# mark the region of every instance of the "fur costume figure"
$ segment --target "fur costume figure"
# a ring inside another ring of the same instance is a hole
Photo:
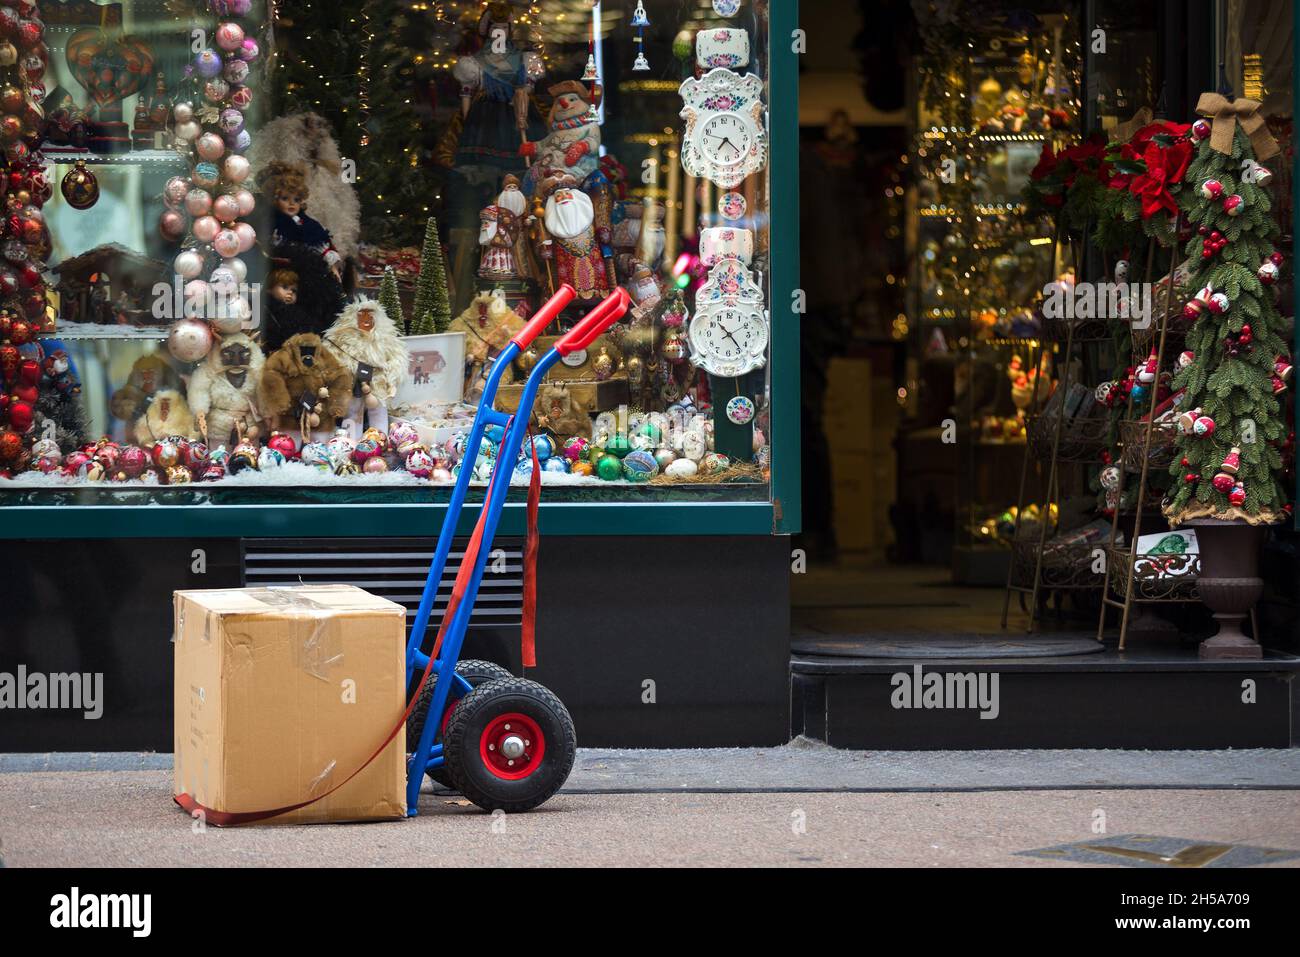
[[[395,396],[406,377],[410,358],[393,322],[379,303],[369,299],[361,299],[349,305],[325,334],[324,338],[351,373],[353,380],[351,399],[347,413],[352,438],[359,441],[365,430],[372,427],[388,432],[387,403]]]
[[[291,337],[277,350],[266,358],[258,388],[258,408],[277,431],[288,432],[298,428],[304,442],[316,440],[323,441],[333,436],[337,419],[346,413],[352,398],[352,376],[335,351],[316,333],[300,333]]]
[[[278,118],[261,126],[248,155],[254,172],[258,174],[275,162],[300,167],[312,202],[312,216],[332,238],[334,248],[345,258],[354,257],[357,252],[360,230],[360,203],[353,186],[342,177],[342,157],[329,122],[318,114],[307,112]]]
[[[287,243],[276,247],[269,274],[263,282],[263,319],[259,339],[267,355],[276,350],[290,337],[301,332],[323,333],[341,312],[348,299],[343,287],[319,255],[310,248],[301,244]]]
[[[255,440],[260,432],[261,415],[257,403],[257,393],[265,358],[258,344],[243,332],[224,336],[192,374],[188,390],[188,399],[199,431],[210,448],[223,445],[230,449],[247,440]]]
[[[526,322],[501,296],[491,293],[481,293],[473,299],[468,307],[450,323],[446,332],[465,332],[465,353],[466,375],[463,393],[466,401],[476,401],[484,386],[483,371],[488,359],[497,355],[517,332],[523,329]],[[514,382],[512,369],[506,368],[499,383],[505,385]]]
[[[338,279],[342,278],[343,256],[337,249],[329,232],[319,221],[307,214],[306,205],[310,192],[303,167],[277,161],[269,164],[259,172],[256,182],[263,195],[269,200],[272,211],[272,246],[277,247],[286,243],[298,243],[310,247],[323,257],[327,265]]]
[[[136,420],[133,433],[136,444],[146,448],[152,447],[160,439],[171,436],[180,436],[186,439],[193,439],[197,437],[191,412],[183,395],[177,389],[161,389],[156,392],[145,410]]]
[[[156,352],[136,358],[126,383],[112,394],[110,401],[110,410],[114,417],[133,424],[157,392],[164,389],[177,389],[181,385],[179,377],[171,365]]]
[[[575,436],[590,439],[592,435],[592,420],[590,415],[574,407],[567,383],[563,381],[542,383],[535,405],[534,419],[538,426],[550,431],[562,439]]]

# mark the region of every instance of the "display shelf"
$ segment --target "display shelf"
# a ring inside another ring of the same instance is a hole
[[[1030,417],[1027,430],[1031,453],[1041,458],[1050,458],[1058,427],[1061,435],[1056,453],[1058,461],[1072,463],[1096,463],[1105,446],[1109,422],[1102,416],[1070,419],[1062,426],[1057,415],[1046,414]]]
[[[68,322],[59,325],[54,331],[42,334],[40,338],[71,340],[151,341],[162,341],[168,337],[168,328],[164,326],[135,326],[126,324],[76,323]]]
[[[39,154],[48,162],[64,165],[70,165],[80,161],[88,165],[107,165],[136,166],[160,168],[186,168],[186,161],[180,154],[172,150],[159,149],[139,150],[117,153],[102,153],[66,147],[44,147]]]
[[[1026,591],[1032,590],[1037,565],[1041,588],[1048,590],[1095,590],[1103,585],[1104,573],[1097,570],[1097,553],[1102,546],[1097,543],[1066,543],[1049,541],[1040,546],[1037,533],[1013,542],[1011,580]]]
[[[1132,555],[1126,546],[1107,547],[1107,564],[1110,589],[1118,594],[1126,594],[1126,576],[1131,580],[1131,602],[1193,602],[1198,600],[1196,579],[1200,571],[1200,557],[1195,554],[1161,555]]]
[[[1151,469],[1165,469],[1171,464],[1176,453],[1176,428],[1172,423],[1158,422],[1151,426],[1149,446],[1147,437],[1149,422],[1142,420],[1129,420],[1120,423],[1120,434],[1122,447],[1121,460],[1126,471],[1136,473],[1142,472],[1144,460],[1148,460]]]

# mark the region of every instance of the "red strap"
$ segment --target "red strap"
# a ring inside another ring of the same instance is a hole
[[[539,542],[537,524],[541,485],[541,471],[535,445],[530,435],[529,441],[532,457],[532,467],[527,503],[526,538],[523,556],[521,647],[522,664],[526,668],[536,668],[535,626],[536,622],[536,565]]]
[[[372,763],[405,728],[407,720],[412,712],[429,677],[448,628],[464,594],[479,552],[488,513],[486,503],[491,495],[491,490],[502,470],[494,469],[483,508],[465,551],[443,618],[427,663],[416,688],[404,711],[382,742],[366,760],[341,781],[316,797],[296,803],[276,808],[243,812],[218,811],[199,804],[188,792],[174,796],[174,801],[192,816],[197,811],[202,813],[206,822],[218,826],[229,826],[252,823],[309,806],[327,797],[344,786]],[[472,463],[464,463],[461,467],[472,467]]]

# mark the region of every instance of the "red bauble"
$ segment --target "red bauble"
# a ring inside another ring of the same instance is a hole
[[[20,346],[26,344],[32,340],[32,327],[27,321],[19,319],[12,322],[9,338],[12,343]]]
[[[0,432],[0,462],[14,462],[22,452],[24,444],[22,437],[16,432],[8,428]]]
[[[1198,477],[1195,473],[1187,473],[1184,477],[1184,481],[1190,484],[1196,481]]]
[[[296,458],[298,453],[296,441],[290,435],[278,432],[273,432],[266,442],[267,447],[278,451],[288,459]]]
[[[123,448],[119,460],[119,468],[129,478],[138,478],[150,464],[150,457],[148,452],[137,446],[128,446]]]
[[[21,434],[27,433],[33,427],[33,405],[27,401],[12,401],[9,406],[8,413],[9,426],[15,431]]]
[[[1230,475],[1221,472],[1216,474],[1212,482],[1214,488],[1218,491],[1225,494],[1232,490],[1236,480]]]

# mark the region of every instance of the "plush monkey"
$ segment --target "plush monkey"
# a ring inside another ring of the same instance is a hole
[[[171,436],[179,436],[190,440],[197,436],[192,415],[183,395],[176,389],[162,389],[154,393],[152,400],[136,421],[134,427],[134,436],[137,444],[147,448],[153,446],[160,439]]]
[[[592,435],[592,420],[590,416],[579,409],[574,408],[568,386],[564,381],[544,382],[539,390],[534,417],[540,427],[547,429],[563,439],[574,436],[590,439]]]
[[[159,390],[180,388],[181,382],[175,370],[157,353],[150,353],[135,360],[126,384],[111,395],[110,410],[115,418],[133,423],[141,414],[150,400]]]
[[[313,431],[326,438],[333,435],[337,418],[346,413],[352,398],[353,377],[334,350],[315,333],[300,333],[291,337],[265,360],[258,389],[258,409],[267,417],[279,417],[274,427],[282,431],[299,428],[304,442],[310,441]]]
[[[398,334],[393,322],[379,303],[368,299],[361,299],[349,305],[325,334],[325,341],[332,347],[353,377],[352,395],[347,414],[353,440],[359,440],[366,428],[374,427],[386,432],[388,425],[387,404],[396,394],[406,377],[410,357]]]
[[[265,358],[258,344],[245,333],[224,335],[192,375],[188,391],[190,407],[196,418],[198,429],[210,447],[224,445],[230,448],[258,436],[262,417],[258,410],[257,395]]]

